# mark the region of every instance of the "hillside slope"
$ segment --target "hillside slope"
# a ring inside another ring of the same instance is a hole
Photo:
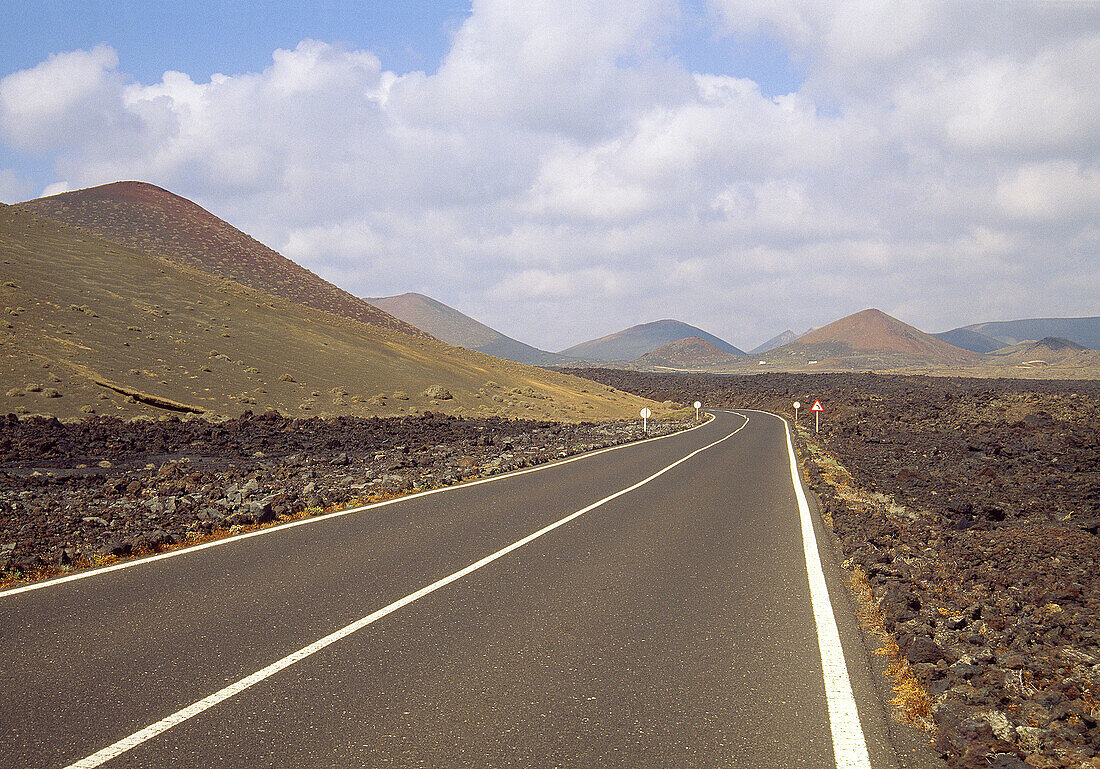
[[[87,230],[115,243],[159,256],[177,264],[189,266],[301,304],[348,318],[421,336],[423,332],[397,319],[323,279],[252,238],[191,201],[148,183],[127,181],[69,192],[17,204],[16,208]]]
[[[1020,368],[1081,367],[1100,367],[1100,351],[1091,349],[1070,340],[1053,337],[1048,337],[1034,342],[1029,341],[1002,348],[986,356],[987,361],[992,365],[1012,366]]]
[[[579,344],[562,351],[563,355],[594,362],[632,361],[666,344],[693,337],[704,339],[722,351],[732,355],[745,355],[742,351],[731,344],[698,328],[676,320],[666,319],[638,325],[597,339]]]
[[[1005,342],[975,331],[964,328],[958,328],[950,331],[937,333],[932,336],[957,347],[979,353],[990,353],[1007,346]]]
[[[290,415],[398,415],[430,410],[457,414],[579,419],[635,417],[645,401],[585,381],[448,346],[425,335],[417,336],[318,310],[131,249],[53,220],[37,217],[22,207],[0,206],[0,255],[3,277],[0,299],[0,413],[41,413],[70,419],[92,413],[126,417],[191,411],[227,416],[273,408]]]
[[[401,295],[386,297],[367,297],[366,301],[393,316],[447,343],[522,363],[537,365],[565,365],[576,360],[567,356],[539,349],[507,336],[432,298],[415,292],[409,292]]]
[[[755,355],[766,352],[781,346],[797,339],[799,335],[788,329],[754,348],[747,354],[751,355]]]
[[[698,369],[717,364],[736,362],[740,357],[723,351],[709,342],[699,337],[691,337],[666,344],[640,357],[633,362],[633,367],[644,369],[666,369],[685,370]]]
[[[1013,345],[1026,341],[1034,341],[1049,337],[1067,339],[1090,349],[1100,349],[1100,317],[1058,318],[1040,318],[1005,321],[984,322],[963,327],[963,329],[979,333],[998,340],[1006,345]]]
[[[840,319],[813,331],[771,352],[774,356],[794,356],[817,360],[827,364],[863,366],[875,359],[882,365],[898,365],[902,363],[929,365],[948,365],[969,362],[977,359],[977,355],[936,338],[876,309],[868,309]]]

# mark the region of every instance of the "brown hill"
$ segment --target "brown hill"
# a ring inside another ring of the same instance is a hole
[[[854,367],[878,368],[902,365],[947,365],[964,363],[977,360],[979,356],[938,339],[876,309],[867,309],[836,321],[813,331],[771,352],[775,356],[794,356],[815,360],[824,364],[848,364]],[[866,365],[877,360],[878,365]]]
[[[699,337],[690,337],[666,344],[640,357],[633,364],[640,368],[658,368],[691,369],[725,363],[738,362],[743,357],[724,352],[713,344]]]
[[[330,283],[245,234],[191,201],[148,183],[125,181],[60,194],[18,204],[16,208],[87,230],[115,243],[154,254],[177,264],[189,266],[304,305],[355,320],[423,337],[423,332]]]
[[[290,415],[400,415],[432,410],[471,416],[492,415],[573,420],[635,417],[642,406],[663,410],[659,405],[582,380],[448,346],[428,336],[415,336],[319,310],[129,248],[17,207],[0,205],[0,382],[0,413],[41,413],[70,419],[92,413],[127,417],[187,411],[227,416],[273,408]]]

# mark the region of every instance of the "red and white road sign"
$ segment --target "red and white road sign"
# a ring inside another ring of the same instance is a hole
[[[813,412],[823,412],[823,408],[820,400],[815,400],[810,410]]]

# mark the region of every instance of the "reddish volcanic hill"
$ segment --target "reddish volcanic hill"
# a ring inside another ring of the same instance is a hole
[[[961,349],[921,331],[876,309],[868,309],[841,319],[807,334],[775,351],[799,351],[822,359],[866,355],[895,355],[918,359],[929,364],[968,363],[979,358],[977,354]]]
[[[332,284],[240,231],[191,201],[148,183],[125,181],[60,194],[18,204],[17,208],[57,221],[82,228],[127,247],[137,248],[181,265],[189,266],[295,302],[341,316],[423,337],[425,333]]]
[[[643,367],[692,368],[739,361],[742,357],[724,352],[713,344],[699,337],[690,337],[666,344],[638,358],[634,363]]]

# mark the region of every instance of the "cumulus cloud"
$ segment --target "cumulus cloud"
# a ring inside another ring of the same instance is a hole
[[[140,177],[191,198],[285,254],[362,296],[421,290],[527,342],[554,349],[660,317],[678,317],[748,348],[789,326],[799,331],[874,304],[928,330],[1011,316],[1095,313],[1100,284],[1095,217],[1100,197],[1100,13],[1093,4],[848,0],[709,0],[715,38],[728,44],[759,34],[780,42],[807,76],[797,91],[773,98],[744,76],[690,72],[668,46],[684,19],[677,0],[535,3],[477,0],[436,72],[387,72],[375,54],[311,39],[275,53],[263,71],[196,81],[184,73],[166,72],[158,83],[141,83],[123,72],[111,47],[62,53],[0,79],[0,136],[9,151],[52,160],[56,190]],[[24,194],[28,184],[12,171],[0,171],[0,197]]]
[[[32,194],[33,185],[13,169],[7,168],[0,168],[0,202],[14,203],[25,199]]]

